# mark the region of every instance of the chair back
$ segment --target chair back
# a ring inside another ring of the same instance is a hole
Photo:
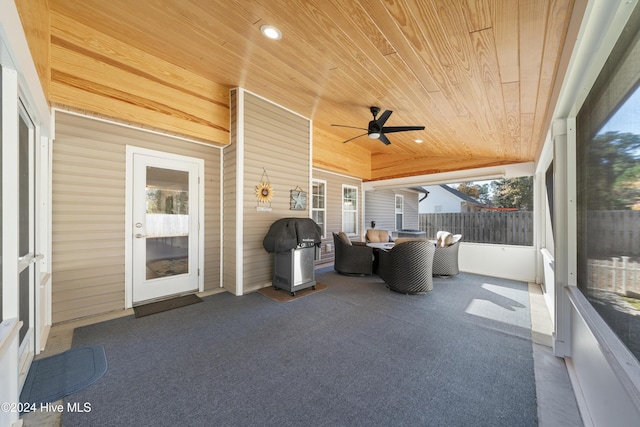
[[[346,244],[345,239],[339,234],[334,232],[333,235],[335,249],[334,266],[334,270],[342,274],[364,275],[372,273],[373,255],[373,249],[364,245],[353,245],[348,239]]]
[[[368,229],[366,233],[366,238],[367,242],[378,243],[388,242],[389,240],[389,232],[386,230],[384,230]]]
[[[396,244],[389,252],[381,251],[379,255],[380,259],[379,272],[380,277],[385,281],[390,289],[398,292],[410,294],[418,294],[427,292],[433,289],[432,273],[433,259],[435,251],[435,247],[432,242],[415,240]]]
[[[456,235],[454,238],[454,243],[444,247],[438,246],[435,248],[435,252],[433,260],[432,274],[435,276],[443,276],[450,277],[459,274],[458,256],[460,245],[461,235]]]

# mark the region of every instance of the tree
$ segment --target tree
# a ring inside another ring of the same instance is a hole
[[[456,189],[460,192],[477,200],[481,203],[488,205],[491,203],[490,196],[490,189],[488,184],[484,184],[480,185],[473,182],[459,183]]]
[[[529,176],[527,177],[519,177],[494,181],[491,183],[493,188],[493,203],[495,207],[504,208],[517,208],[526,211],[532,210],[533,206],[533,177]]]
[[[481,191],[480,186],[476,185],[472,182],[469,182],[465,183],[460,183],[457,187],[457,191],[461,192],[462,193],[475,199],[478,199]]]
[[[640,179],[640,166],[638,162],[640,147],[640,136],[632,133],[607,132],[596,136],[588,143],[587,154],[587,210],[616,210],[627,209],[634,205],[636,201],[640,200],[640,193],[637,184]]]

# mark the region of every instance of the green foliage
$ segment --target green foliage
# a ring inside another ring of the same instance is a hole
[[[528,211],[533,209],[533,177],[529,176],[491,181],[490,185],[486,183],[481,185],[473,182],[462,183],[457,185],[457,190],[477,200],[484,205],[501,208],[516,208],[520,210]]]
[[[489,184],[484,184],[480,185],[473,182],[459,183],[456,189],[462,193],[473,198],[477,200],[481,203],[489,205],[491,201],[490,189]]]
[[[527,177],[519,177],[492,181],[493,195],[493,206],[500,208],[516,208],[520,210],[528,211],[533,209],[533,177],[529,176]]]
[[[147,213],[180,214],[188,214],[188,192],[184,191],[166,189],[150,188],[146,188],[147,206]]]
[[[480,186],[478,185],[473,184],[473,182],[468,182],[466,183],[462,183],[457,186],[457,190],[462,193],[475,199],[479,199],[480,194],[481,190]]]
[[[595,136],[589,143],[587,151],[587,187],[588,191],[587,198],[588,210],[619,210],[628,209],[640,200],[640,189],[638,185],[640,178],[640,165],[638,161],[640,153],[640,136],[632,133],[609,132]]]

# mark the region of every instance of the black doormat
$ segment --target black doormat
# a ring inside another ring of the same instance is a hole
[[[135,318],[142,317],[166,311],[185,306],[197,303],[202,302],[201,298],[194,294],[187,295],[178,297],[156,302],[134,307]]]

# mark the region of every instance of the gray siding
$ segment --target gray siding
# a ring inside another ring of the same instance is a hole
[[[326,211],[327,221],[326,234],[321,247],[321,258],[316,264],[332,263],[334,260],[334,255],[333,238],[332,233],[342,231],[342,188],[343,184],[354,186],[358,188],[360,216],[359,221],[359,234],[352,239],[355,240],[363,240],[363,225],[361,219],[362,215],[363,199],[362,183],[361,179],[349,177],[342,175],[313,168],[313,178],[326,181]]]
[[[396,231],[395,220],[395,196],[400,195],[404,196],[404,229],[417,229],[419,225],[418,207],[420,194],[416,192],[407,190],[386,190],[377,190],[367,191],[365,195],[365,230],[371,228],[371,220],[376,222],[376,229],[388,230],[391,232]]]
[[[123,309],[125,304],[125,257],[124,250],[125,232],[126,146],[130,145],[204,159],[205,163],[205,249],[204,284],[207,291],[220,286],[220,149],[74,115],[57,112],[56,117],[56,138],[53,145],[52,186],[52,313],[53,323]]]
[[[228,291],[237,295],[240,291],[236,288],[237,280],[236,260],[237,238],[237,221],[236,217],[238,210],[236,204],[236,199],[238,175],[238,164],[237,160],[238,150],[238,134],[237,130],[238,114],[238,102],[237,91],[231,91],[230,96],[230,109],[231,113],[230,122],[230,145],[224,148],[223,209],[224,213],[223,218],[223,231],[224,247],[223,254],[224,258],[223,279],[223,287]]]
[[[272,223],[278,219],[286,217],[309,217],[309,205],[305,211],[290,210],[290,191],[299,187],[308,192],[310,181],[310,121],[300,116],[248,92],[235,88],[232,93],[232,97],[242,97],[242,102],[233,102],[232,115],[241,118],[234,128],[239,132],[236,138],[236,149],[242,152],[235,158],[242,159],[242,166],[238,165],[232,170],[225,163],[225,173],[233,172],[236,177],[234,188],[242,185],[242,200],[234,200],[235,209],[242,209],[241,217],[228,218],[228,206],[225,202],[225,221],[235,221],[234,227],[240,226],[242,230],[242,237],[235,235],[235,243],[241,246],[241,252],[232,254],[234,261],[228,261],[242,264],[241,277],[235,277],[235,286],[225,282],[225,289],[236,288],[236,294],[250,292],[271,284],[273,265],[273,255],[266,252],[261,244]],[[255,194],[255,189],[262,179],[268,180],[274,191],[271,203],[258,203]],[[257,206],[264,207],[271,207],[271,212],[257,211]]]
[[[419,229],[419,197],[422,195],[413,191],[398,191],[394,194],[404,195],[404,229]]]

